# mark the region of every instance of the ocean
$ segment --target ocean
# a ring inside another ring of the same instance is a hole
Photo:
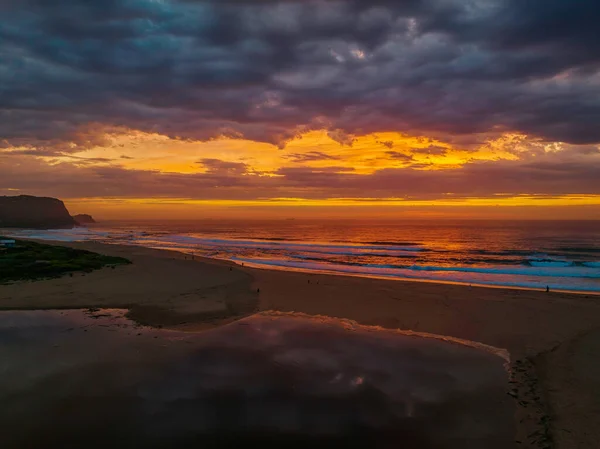
[[[271,220],[267,221],[204,220],[192,221],[106,222],[89,227],[64,230],[6,230],[3,235],[65,241],[95,240],[106,243],[134,245],[173,250],[205,257],[230,260],[240,264],[261,268],[397,279],[404,279],[492,286],[502,286],[587,292],[600,292],[600,221],[586,221],[350,221]]]

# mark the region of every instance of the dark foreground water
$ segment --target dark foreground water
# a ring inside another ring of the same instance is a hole
[[[600,222],[588,221],[422,221],[405,221],[387,222],[282,220],[276,221],[215,221],[106,223],[87,229],[48,231],[6,231],[12,235],[61,240],[97,240],[110,243],[130,244],[177,250],[208,257],[226,259],[262,268],[280,269],[405,279],[457,282],[471,284],[560,289],[587,292],[600,292]]]
[[[84,448],[134,447],[153,448],[271,447],[316,447],[492,449],[513,447],[513,405],[507,393],[507,378],[503,358],[485,350],[449,342],[345,325],[335,320],[320,320],[288,316],[257,316],[202,334],[189,334],[136,327],[117,311],[98,311],[91,314],[80,311],[0,312],[0,448]]]

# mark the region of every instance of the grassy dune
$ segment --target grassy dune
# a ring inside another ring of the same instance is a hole
[[[33,280],[55,278],[74,272],[90,272],[104,267],[122,265],[132,263],[128,260],[120,257],[106,256],[89,251],[57,246],[48,245],[27,241],[17,241],[17,246],[13,248],[0,248],[0,283],[24,280]]]

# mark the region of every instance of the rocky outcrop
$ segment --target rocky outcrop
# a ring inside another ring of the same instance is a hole
[[[71,217],[63,202],[55,198],[29,196],[23,195],[21,196],[0,196],[0,227],[29,228],[43,228],[41,229],[71,227],[76,224],[75,220]]]
[[[79,214],[72,216],[72,217],[78,225],[83,226],[90,224],[96,223],[96,222],[91,215],[87,214]]]

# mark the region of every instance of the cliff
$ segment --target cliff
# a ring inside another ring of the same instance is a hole
[[[21,195],[23,196],[0,196],[0,227],[33,228],[56,228],[71,227],[75,225],[75,221],[70,215],[63,202],[54,198],[40,197]]]
[[[73,215],[72,217],[78,225],[83,225],[96,223],[96,222],[91,215],[87,214],[76,214],[78,215]]]

